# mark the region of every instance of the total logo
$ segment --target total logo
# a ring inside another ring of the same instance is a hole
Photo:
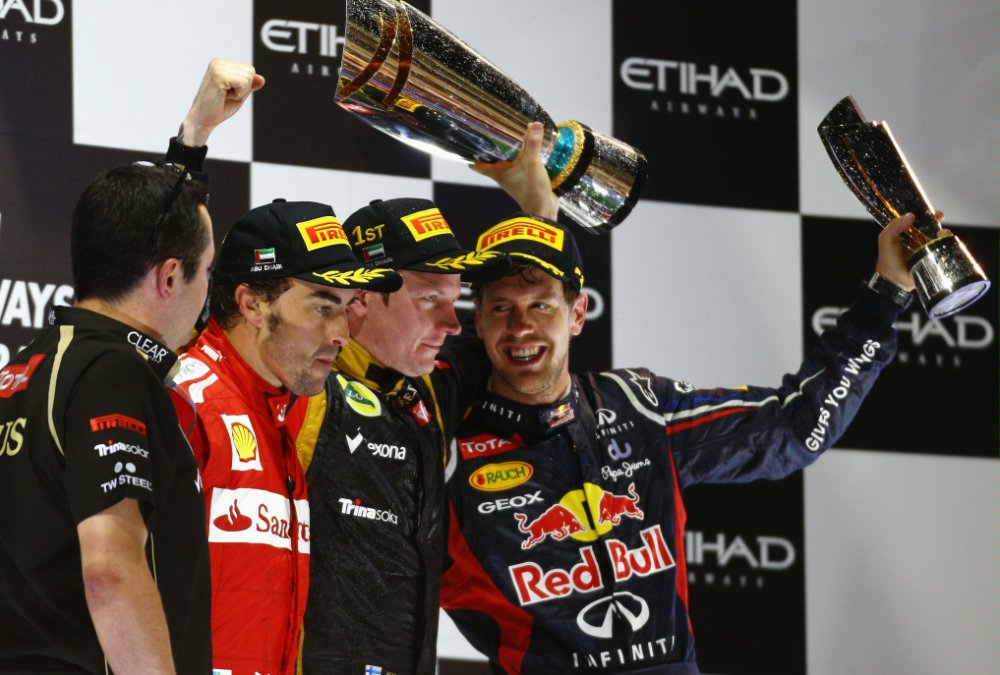
[[[524,443],[518,433],[509,439],[505,439],[488,434],[457,440],[463,459],[467,460],[491,456],[525,447]]]
[[[593,545],[579,549],[580,562],[567,569],[555,567],[548,570],[533,562],[519,563],[508,568],[519,603],[523,606],[560,599],[578,593],[588,593],[605,587],[597,561]],[[656,525],[640,532],[641,545],[631,549],[623,542],[617,539],[604,540],[606,551],[612,567],[613,584],[622,583],[635,576],[645,577],[661,573],[676,566],[675,560],[667,546],[660,527]],[[589,624],[590,634],[600,637],[607,637],[603,624]],[[636,620],[633,629],[641,627],[648,618],[641,610],[633,616]],[[584,617],[587,613],[586,607],[580,616]]]
[[[528,550],[541,543],[548,537],[559,542],[568,537],[578,541],[590,542],[605,534],[621,523],[622,517],[642,521],[645,513],[638,507],[639,499],[634,483],[629,483],[627,495],[616,495],[593,483],[585,483],[582,489],[566,493],[560,501],[532,520],[524,513],[513,513],[519,530],[528,536],[521,544],[521,549]],[[594,529],[589,528],[587,523],[594,523]]]

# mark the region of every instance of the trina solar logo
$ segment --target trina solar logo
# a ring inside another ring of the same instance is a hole
[[[435,208],[425,210],[401,217],[401,221],[405,224],[416,242],[435,236],[452,234],[452,230],[439,210]]]
[[[517,239],[537,242],[561,251],[563,249],[564,235],[562,231],[535,220],[523,218],[514,218],[502,222],[489,229],[480,236],[477,243],[477,249],[489,249],[506,241]]]
[[[962,364],[962,354],[986,350],[994,343],[995,337],[994,327],[987,319],[970,313],[953,316],[948,319],[936,321],[928,318],[919,306],[915,305],[909,312],[900,316],[895,325],[900,337],[897,361],[902,365],[960,368]],[[834,326],[839,315],[843,312],[845,308],[825,306],[813,312],[811,326],[817,336],[825,329]]]
[[[744,68],[633,56],[624,59],[619,68],[620,81],[629,89],[650,92],[649,111],[659,112],[754,120],[758,119],[758,109],[754,106],[743,108],[747,104],[763,103],[767,104],[780,103],[788,98],[790,87],[788,78],[781,72],[772,68],[752,67]]]
[[[343,245],[350,246],[348,239],[338,219],[332,216],[324,216],[314,219],[296,223],[307,249],[311,251],[333,245]]]
[[[293,55],[294,60],[290,63],[290,73],[324,77],[336,76],[336,59],[344,42],[344,36],[340,35],[338,25],[275,18],[264,22],[259,33],[260,41],[265,48],[274,52]],[[299,60],[303,57],[307,59],[321,59],[323,61]]]

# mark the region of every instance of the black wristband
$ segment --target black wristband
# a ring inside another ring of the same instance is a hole
[[[898,306],[905,309],[912,303],[913,297],[912,291],[908,291],[900,287],[877,272],[876,272],[866,284],[869,288]]]

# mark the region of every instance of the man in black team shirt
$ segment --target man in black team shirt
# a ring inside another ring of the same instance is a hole
[[[54,325],[45,329],[0,372],[0,492],[4,497],[4,516],[0,523],[0,673],[48,672],[133,673],[208,673],[211,669],[208,554],[204,528],[204,507],[196,462],[180,428],[165,387],[176,359],[173,350],[187,342],[205,300],[214,249],[204,185],[189,174],[200,173],[205,141],[214,127],[236,112],[263,80],[248,66],[213,60],[187,118],[165,159],[186,165],[120,166],[101,173],[84,191],[73,214],[71,241],[76,306],[56,309]]]

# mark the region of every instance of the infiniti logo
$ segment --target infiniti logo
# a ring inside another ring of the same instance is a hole
[[[620,616],[626,620],[633,632],[643,627],[649,619],[650,613],[647,603],[640,597],[628,592],[617,592],[609,596],[601,598],[589,604],[581,610],[577,617],[577,623],[582,632],[592,637],[608,639],[613,636],[614,615]],[[591,623],[595,619],[600,623]]]

